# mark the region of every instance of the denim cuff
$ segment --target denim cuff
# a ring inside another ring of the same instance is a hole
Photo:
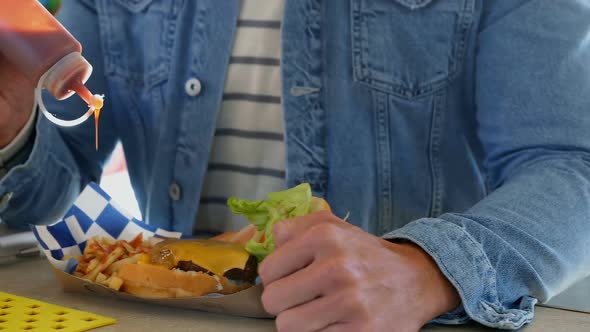
[[[536,299],[529,297],[511,307],[507,307],[500,302],[496,284],[496,270],[491,264],[481,245],[463,227],[442,219],[444,215],[440,218],[426,218],[415,221],[399,229],[384,235],[383,239],[392,240],[401,239],[408,240],[419,246],[433,258],[442,272],[456,289],[462,301],[462,306],[451,312],[436,318],[433,322],[445,324],[459,324],[467,322],[469,318],[482,324],[490,327],[506,329],[517,329],[530,322],[533,318]],[[500,273],[515,273],[515,271],[500,271]]]

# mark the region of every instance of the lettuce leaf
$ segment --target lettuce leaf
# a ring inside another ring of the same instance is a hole
[[[274,224],[282,220],[306,215],[310,212],[312,195],[309,183],[303,183],[299,185],[284,191],[269,193],[267,200],[255,201],[243,200],[232,197],[228,199],[228,205],[233,213],[245,216],[256,228],[259,232],[263,232],[264,236],[264,241],[260,242],[253,239],[249,240],[244,248],[260,262],[275,249],[274,238],[272,232],[272,228]]]

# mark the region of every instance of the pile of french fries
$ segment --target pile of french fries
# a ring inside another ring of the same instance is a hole
[[[94,237],[88,240],[84,252],[81,256],[75,257],[79,262],[74,275],[100,284],[116,290],[120,289],[124,281],[117,276],[120,267],[126,264],[135,263],[142,259],[142,255],[146,255],[158,240],[153,238],[144,241],[141,232],[131,241],[117,240],[101,237]]]

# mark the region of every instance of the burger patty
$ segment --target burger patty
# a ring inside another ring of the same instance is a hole
[[[257,267],[258,263],[256,258],[254,256],[250,256],[246,263],[244,269],[234,268],[229,270],[224,273],[224,277],[225,277],[231,280],[242,280],[254,284],[257,276]]]
[[[214,275],[214,273],[196,264],[195,264],[191,261],[178,261],[178,263],[176,267],[174,267],[183,271],[187,271],[202,272],[212,276]]]
[[[247,261],[244,269],[234,268],[229,270],[225,272],[223,276],[230,280],[243,281],[248,282],[254,284],[257,276],[257,261],[254,256],[250,256]],[[196,264],[191,261],[178,261],[176,268],[185,271],[191,271],[200,272],[208,274],[212,276],[216,274]]]

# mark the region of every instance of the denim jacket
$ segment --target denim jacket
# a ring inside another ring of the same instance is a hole
[[[535,302],[544,301],[590,272],[590,5],[588,1],[517,0],[509,1],[464,0],[287,0],[282,28],[282,78],[287,154],[286,184],[311,183],[315,194],[327,198],[337,215],[350,214],[349,221],[376,235],[413,241],[432,256],[462,297],[462,307],[435,320],[458,324],[471,319],[492,327],[518,328],[532,319]],[[59,217],[88,182],[99,180],[103,165],[118,140],[123,142],[132,183],[144,220],[167,229],[192,232],[221,98],[239,7],[238,0],[81,0],[64,2],[59,18],[84,47],[83,53],[95,68],[88,85],[94,93],[106,93],[106,106],[101,115],[100,150],[95,152],[93,121],[72,129],[58,128],[39,116],[32,151],[25,162],[11,169],[0,183],[0,218],[10,224],[49,222]],[[76,117],[86,108],[75,96],[63,102],[46,102],[59,117]],[[202,85],[198,92],[190,83],[196,80]]]

